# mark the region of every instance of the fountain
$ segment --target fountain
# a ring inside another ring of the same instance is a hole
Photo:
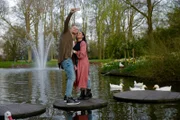
[[[96,110],[92,110],[92,113],[78,111],[76,112],[71,112],[72,114],[66,112],[62,110],[57,110],[52,107],[56,99],[58,100],[63,99],[66,86],[65,88],[66,79],[61,70],[55,69],[44,69],[42,70],[30,68],[0,69],[0,104],[19,103],[22,105],[27,103],[34,104],[40,104],[46,106],[46,111],[44,114],[30,118],[28,119],[35,120],[66,120],[69,118],[74,118],[76,115],[76,118],[83,113],[94,120],[105,119],[103,120],[110,119],[118,120],[120,119],[125,120],[129,120],[133,119],[138,120],[138,119],[147,120],[155,120],[157,119],[162,120],[166,119],[173,120],[179,120],[180,107],[180,103],[171,103],[173,102],[162,104],[140,103],[132,102],[126,103],[128,102],[120,102],[113,100],[113,93],[123,93],[118,91],[110,91],[109,84],[110,83],[118,84],[119,82],[123,82],[124,86],[123,91],[129,91],[129,86],[134,84],[134,80],[138,81],[138,78],[131,78],[125,77],[125,78],[114,76],[107,76],[105,77],[98,73],[99,67],[96,65],[91,65],[90,70],[90,75],[92,86],[93,98],[100,98],[104,99],[108,101],[108,106],[105,108]],[[176,82],[173,85],[173,91],[180,92],[179,88],[180,84]],[[149,88],[153,87],[154,83],[153,81],[144,81]],[[78,104],[77,108],[80,106]],[[63,100],[63,104],[65,104]]]
[[[54,40],[54,38],[52,34],[50,34],[46,37],[45,38],[44,31],[43,22],[44,21],[40,20],[38,28],[38,45],[36,45],[36,42],[31,43],[33,42],[30,43],[30,44],[32,48],[36,62],[36,65],[38,69],[44,69],[46,67],[47,59],[49,51],[51,45]]]

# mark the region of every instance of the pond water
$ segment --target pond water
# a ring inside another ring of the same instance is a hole
[[[53,108],[53,104],[56,99],[63,99],[65,91],[66,81],[66,77],[65,73],[57,68],[48,68],[41,70],[29,68],[30,69],[0,69],[0,104],[11,103],[24,103],[41,104],[46,106],[47,108],[45,113],[41,115],[24,119],[22,120],[70,120],[73,118],[84,120],[79,114],[84,114],[79,111],[75,113],[69,112],[68,113],[64,111]],[[129,86],[133,86],[134,80],[141,82],[140,80],[132,78],[127,78],[108,76],[104,76],[100,73],[99,75],[98,66],[94,65],[91,65],[90,72],[90,78],[92,81],[92,92],[94,98],[100,98],[109,102],[107,107],[90,111],[85,111],[84,116],[89,118],[87,120],[175,120],[180,119],[180,103],[153,104],[142,104],[132,103],[118,102],[113,99],[113,93],[121,91],[110,91],[109,83],[118,84],[123,81],[124,85],[123,91],[129,90]],[[180,92],[179,84],[175,83],[168,83],[172,85],[172,91]],[[144,82],[149,89],[152,89],[155,83],[151,82]],[[73,94],[76,95],[75,91]]]

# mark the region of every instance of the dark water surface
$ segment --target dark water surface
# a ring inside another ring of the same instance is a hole
[[[131,78],[125,78],[109,76],[104,76],[100,74],[99,75],[98,66],[92,65],[90,71],[90,77],[92,81],[92,92],[94,98],[100,98],[108,101],[108,106],[104,108],[90,111],[85,111],[85,113],[79,111],[75,113],[69,112],[70,113],[53,108],[53,104],[56,99],[62,99],[65,93],[66,79],[65,73],[57,68],[49,68],[41,70],[28,68],[30,69],[0,69],[0,104],[11,103],[25,103],[40,104],[44,105],[48,108],[45,113],[41,115],[25,119],[26,120],[71,120],[72,118],[82,120],[86,120],[88,117],[88,120],[176,120],[180,119],[180,103],[155,104],[140,104],[132,103],[118,102],[113,99],[113,93],[121,91],[110,91],[109,83],[118,84],[121,82],[125,83],[123,91],[129,90],[129,86],[133,86],[133,81],[142,82],[137,79]],[[172,85],[172,91],[180,92],[180,84],[174,83],[167,83],[163,85]],[[152,88],[155,83],[149,82],[144,82],[149,89],[153,89]],[[79,115],[83,113],[85,115]],[[73,94],[76,95],[75,91]],[[159,85],[162,86],[162,84]]]

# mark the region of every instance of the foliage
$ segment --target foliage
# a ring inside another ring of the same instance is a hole
[[[91,40],[88,45],[88,49],[89,47],[88,52],[89,50],[88,55],[89,59],[97,59],[98,57],[98,49],[96,41],[93,41]]]
[[[124,51],[126,45],[122,43],[125,43],[125,34],[121,33],[116,33],[118,34],[113,34],[110,36],[109,37],[107,40],[106,47],[106,58],[118,59],[122,58]]]
[[[129,72],[134,75],[137,76],[148,78],[151,78],[157,81],[168,81],[179,80],[180,78],[179,72],[180,74],[180,69],[178,66],[180,63],[180,42],[179,44],[180,37],[179,32],[180,30],[179,17],[176,16],[179,15],[180,11],[180,10],[176,9],[173,11],[175,12],[169,13],[169,24],[170,26],[166,28],[158,28],[154,31],[153,35],[154,39],[152,40],[151,41],[151,47],[150,45],[148,49],[146,49],[146,60],[140,62],[130,66],[124,69],[127,72]]]
[[[135,64],[130,64],[126,67],[123,69],[122,73],[124,73],[129,74],[129,75],[138,77],[143,78],[151,78],[153,76],[150,70],[148,69],[151,68],[152,63],[144,57],[143,58],[139,58],[138,61],[137,59]]]
[[[131,50],[133,47],[135,51],[135,58],[137,58],[145,55],[145,51],[147,48],[147,39],[143,38],[139,38],[135,39],[131,44],[132,44]]]
[[[89,62],[92,63],[106,63],[112,61],[111,59],[100,59],[102,60],[98,59],[90,59]]]
[[[25,39],[25,33],[24,29],[18,26],[13,26],[22,34],[17,34],[16,31],[15,32],[12,28],[8,28],[10,29],[3,35],[3,38],[5,41],[3,48],[4,53],[6,58],[6,60],[11,60],[15,61],[19,59],[24,59],[26,54],[26,51],[25,53],[27,46],[26,48],[25,42],[26,44],[24,37]]]
[[[122,71],[127,67],[125,66],[130,66],[135,64],[135,60],[131,58],[132,59],[116,59],[103,62],[100,63],[102,63],[101,70],[103,72],[108,72],[112,70],[120,70],[120,65],[119,67],[120,62],[126,67],[122,69]],[[129,69],[126,69],[126,73],[128,70]]]
[[[174,28],[176,30],[180,30],[180,17],[179,19],[180,13],[180,7],[175,7],[173,11],[173,12],[168,13],[168,22],[171,28]]]
[[[156,79],[157,80],[161,80],[165,81],[169,80],[167,81],[172,81],[180,79],[180,74],[179,76],[180,71],[180,67],[179,69],[178,64],[180,64],[180,54],[178,53],[174,54],[167,54],[163,56],[163,58],[155,60],[152,65],[154,66],[151,67],[151,71],[152,71],[154,76]]]
[[[179,76],[180,68],[176,65],[180,63],[179,61],[180,59],[180,54],[165,54],[167,55],[158,56],[160,57],[154,56],[155,57],[150,56],[145,59],[147,60],[141,60],[141,62],[137,62],[136,64],[128,66],[129,67],[125,68],[123,72],[128,72],[132,75],[144,78],[152,79],[158,81],[172,81],[179,80],[180,78],[180,74]]]
[[[114,62],[116,61],[110,61],[112,62],[105,63],[102,65],[101,70],[103,72],[108,72],[112,70],[120,68],[119,67],[119,62],[118,61]]]

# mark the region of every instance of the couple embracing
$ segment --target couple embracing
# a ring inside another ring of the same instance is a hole
[[[84,100],[88,99],[92,97],[91,88],[91,83],[89,77],[89,64],[87,47],[87,43],[85,35],[82,31],[79,31],[78,27],[74,25],[69,29],[69,23],[70,19],[73,14],[74,13],[80,10],[81,9],[76,8],[72,8],[70,12],[65,21],[64,25],[64,29],[62,33],[60,38],[58,52],[59,52],[58,63],[59,67],[63,69],[66,73],[67,78],[66,91],[64,97],[64,99],[67,103],[67,105],[76,105],[80,103],[79,100]],[[79,99],[74,99],[72,95],[73,86],[77,87],[76,88],[80,89],[81,92],[79,97],[77,98]],[[73,44],[73,43],[75,39],[75,44]]]

